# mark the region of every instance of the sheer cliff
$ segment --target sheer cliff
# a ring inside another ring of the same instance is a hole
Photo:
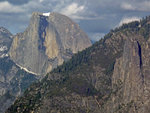
[[[13,41],[9,54],[12,60],[19,65],[38,75],[45,74],[50,71],[54,68],[61,64],[65,61],[71,58],[72,55],[92,45],[87,35],[79,28],[79,26],[66,16],[56,13],[50,13],[50,15],[45,15],[42,13],[35,13],[37,12],[33,13],[30,21],[30,25],[28,27],[25,31],[25,32],[17,34],[14,38]]]
[[[30,73],[28,73],[19,67],[9,58],[8,53],[9,50],[13,39],[12,40],[13,35],[6,29],[2,27],[0,27],[0,113],[2,113],[14,102],[16,98],[22,94],[27,87],[33,82],[37,80],[36,76]]]

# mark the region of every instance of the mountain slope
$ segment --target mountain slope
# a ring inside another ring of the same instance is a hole
[[[0,113],[3,113],[15,100],[18,96],[22,95],[22,94],[27,87],[29,87],[29,86],[32,82],[37,81],[37,79],[35,75],[28,73],[21,69],[11,60],[10,59],[8,55],[8,52],[10,48],[12,41],[12,34],[6,29],[2,27],[0,27]]]
[[[28,73],[25,71],[21,69],[13,62],[8,58],[1,58],[0,61],[0,107],[1,105],[0,109],[0,113],[2,113],[14,102],[16,98],[22,95],[26,88],[28,88],[33,82],[37,81],[37,79],[35,75]]]
[[[20,33],[15,36],[9,53],[11,58],[14,62],[22,67],[26,68],[30,71],[37,74],[38,75],[43,75],[60,65],[65,61],[71,58],[72,55],[92,45],[87,35],[79,28],[79,26],[66,16],[56,13],[52,13],[48,16],[46,16],[41,13],[33,13],[30,22],[30,24],[26,30],[22,33]]]
[[[149,23],[150,21],[150,17],[148,17],[143,20],[139,22],[133,22],[122,26],[112,31],[108,34],[103,39],[96,43],[91,47],[73,56],[72,59],[55,69],[50,73],[40,82],[33,85],[25,91],[24,95],[15,101],[15,102],[5,113],[24,113],[28,112],[37,113],[53,113],[57,112],[66,113],[87,113],[85,112],[94,113],[150,113],[149,105],[150,105],[149,93],[150,85],[149,87],[150,81],[149,73],[150,65],[150,53],[149,55],[150,47],[150,27]]]

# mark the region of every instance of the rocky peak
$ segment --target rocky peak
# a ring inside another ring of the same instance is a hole
[[[50,13],[50,15],[49,16],[45,16],[45,14],[37,12],[33,12],[32,15],[29,26],[28,27],[24,32],[15,36],[9,53],[11,58],[15,62],[22,67],[24,67],[28,69],[28,70],[38,74],[45,74],[50,71],[54,68],[61,64],[65,61],[71,58],[72,54],[82,50],[90,46],[91,44],[90,40],[89,40],[87,35],[81,30],[77,24],[67,17],[58,13]]]

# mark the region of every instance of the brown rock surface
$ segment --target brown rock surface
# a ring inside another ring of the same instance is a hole
[[[59,65],[60,65],[65,61],[71,58],[72,54],[82,50],[92,45],[87,35],[79,28],[79,26],[66,16],[56,13],[51,13],[50,16],[45,16],[41,13],[33,13],[31,19],[29,27],[25,30],[25,32],[17,34],[14,38],[11,48],[9,53],[11,58],[14,62],[30,71],[31,71],[39,75],[44,74],[44,75]]]

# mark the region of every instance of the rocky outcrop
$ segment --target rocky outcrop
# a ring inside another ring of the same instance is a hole
[[[150,80],[148,76],[149,76],[150,72],[149,70],[150,66],[150,53],[149,55],[150,49],[150,43],[144,40],[144,38],[140,36],[132,36],[127,39],[124,46],[123,56],[120,58],[116,60],[116,62],[112,80],[112,83],[115,84],[113,87],[117,84],[120,83],[121,87],[122,86],[119,92],[116,96],[112,97],[115,99],[113,99],[114,111],[125,113],[127,112],[132,113],[148,113],[150,110],[149,108],[150,104],[150,100],[147,98],[150,96],[149,87]]]
[[[24,33],[20,33],[15,36],[9,53],[12,60],[19,65],[28,69],[28,70],[33,72],[39,75],[48,73],[49,72],[54,68],[61,64],[65,61],[69,59],[70,59],[73,54],[86,48],[90,46],[92,44],[91,43],[87,36],[79,27],[79,26],[66,16],[56,13],[52,13],[48,16],[46,16],[41,13],[33,13],[31,19],[30,24]]]

